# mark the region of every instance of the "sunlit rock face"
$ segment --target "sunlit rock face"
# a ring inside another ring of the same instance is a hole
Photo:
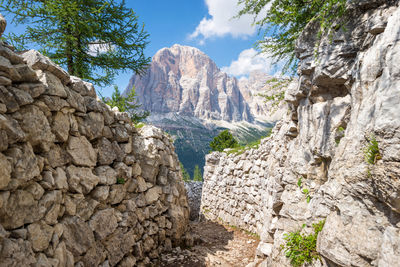
[[[207,156],[202,195],[202,210],[205,216],[214,220],[222,219],[226,222],[258,233],[261,239],[258,253],[266,257],[263,261],[264,266],[291,266],[281,248],[285,243],[284,234],[302,229],[303,224],[307,225],[303,231],[309,234],[312,224],[324,220],[325,225],[318,238],[317,250],[321,256],[321,262],[316,261],[315,266],[397,266],[400,261],[400,193],[399,189],[400,163],[400,67],[400,9],[397,1],[366,0],[362,1],[348,1],[349,14],[343,30],[338,30],[330,37],[323,37],[315,51],[317,26],[310,23],[297,41],[296,53],[299,60],[299,85],[288,87],[285,98],[289,105],[285,118],[277,123],[271,137],[263,140],[259,148],[246,151],[242,155],[214,153]],[[373,137],[377,140],[380,155],[370,165],[365,159],[365,153],[370,150]]]
[[[158,51],[154,57],[147,73],[143,77],[133,76],[127,88],[130,89],[134,85],[140,102],[143,104],[143,109],[156,113],[163,113],[174,112],[188,116],[194,116],[198,118],[231,121],[253,120],[248,106],[240,92],[237,79],[230,77],[226,74],[220,71],[216,64],[205,54],[196,48],[185,46],[175,45],[170,48],[164,48]]]

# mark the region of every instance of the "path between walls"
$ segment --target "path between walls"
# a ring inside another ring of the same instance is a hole
[[[160,261],[156,266],[171,267],[185,266],[196,267],[205,266],[209,267],[213,266],[232,267],[246,266],[254,261],[256,251],[259,241],[258,237],[236,228],[210,221],[203,221],[199,222],[191,222],[189,232],[191,237],[187,248],[176,248],[170,253],[162,255]]]

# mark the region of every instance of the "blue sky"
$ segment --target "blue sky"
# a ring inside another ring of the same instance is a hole
[[[217,65],[229,74],[238,77],[247,76],[250,70],[261,69],[268,73],[274,73],[270,59],[265,56],[256,55],[256,51],[252,48],[255,42],[260,38],[255,27],[251,26],[253,18],[249,15],[238,19],[230,19],[238,12],[237,0],[142,0],[131,1],[125,3],[136,12],[139,17],[139,22],[145,24],[145,28],[150,35],[149,39],[150,43],[145,50],[146,56],[152,57],[159,49],[177,44],[193,46],[199,48],[213,59]],[[115,83],[121,90],[125,90],[132,73],[129,71],[116,76]],[[105,96],[109,96],[112,91],[112,87],[106,88],[96,88]],[[6,31],[22,31],[24,27],[20,26],[9,25]]]

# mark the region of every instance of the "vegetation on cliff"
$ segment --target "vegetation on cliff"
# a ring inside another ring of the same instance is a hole
[[[338,25],[334,25],[334,20],[344,15],[345,11],[346,0],[310,0],[312,1],[297,0],[293,1],[289,0],[239,0],[237,4],[243,4],[244,8],[239,12],[238,17],[249,14],[254,16],[254,24],[259,27],[260,32],[263,32],[263,38],[255,44],[262,52],[270,55],[277,61],[286,60],[284,71],[290,69],[295,70],[297,66],[297,61],[295,53],[295,42],[310,21],[317,21],[321,27],[318,33],[319,37],[328,30]]]

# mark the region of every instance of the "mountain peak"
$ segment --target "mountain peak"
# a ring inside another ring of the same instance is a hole
[[[197,117],[201,119],[207,119],[233,121],[238,121],[245,120],[250,121],[253,119],[250,113],[249,109],[240,92],[237,79],[226,75],[217,66],[208,56],[197,48],[175,44],[169,48],[163,48],[156,53],[150,66],[146,74],[142,77],[135,75],[131,78],[130,83],[127,88],[131,88],[135,85],[137,95],[144,109],[148,110],[153,113],[161,113],[176,112],[180,114]]]

